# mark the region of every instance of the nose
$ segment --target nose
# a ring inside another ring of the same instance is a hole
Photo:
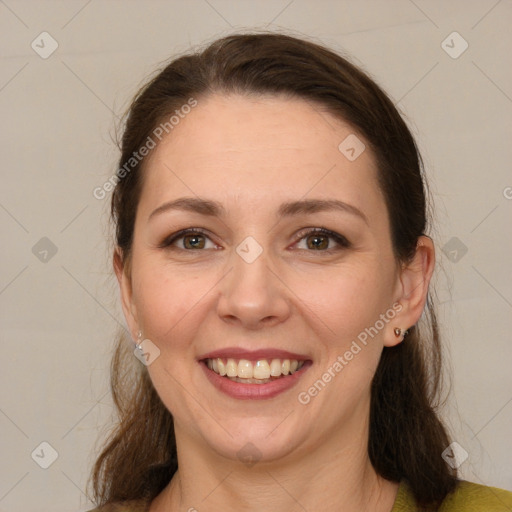
[[[275,270],[269,267],[269,261],[265,249],[255,261],[247,262],[234,251],[233,258],[233,267],[226,277],[220,283],[220,296],[217,307],[218,316],[226,322],[239,325],[247,329],[254,330],[275,325],[285,321],[290,316],[290,290]]]

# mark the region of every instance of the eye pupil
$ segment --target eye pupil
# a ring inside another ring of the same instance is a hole
[[[326,236],[322,235],[313,235],[308,239],[311,240],[315,240],[315,242],[313,242],[313,248],[318,249],[327,248],[328,246],[328,239]],[[316,243],[319,241],[320,239],[320,243]]]
[[[184,238],[184,244],[186,248],[187,246],[187,240],[190,244],[191,239],[192,240],[191,244],[192,242],[191,248],[204,248],[204,238],[200,235],[195,234],[193,235],[186,235]],[[197,241],[199,245],[196,245]],[[203,238],[202,240],[200,239]]]

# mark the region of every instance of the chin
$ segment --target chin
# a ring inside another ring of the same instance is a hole
[[[289,424],[286,428],[280,423],[283,419],[266,419],[245,418],[234,422],[229,421],[230,426],[228,430],[231,436],[222,429],[220,435],[213,438],[205,432],[204,438],[214,451],[229,460],[238,460],[243,463],[250,465],[260,462],[273,462],[285,458],[295,451],[300,443],[297,426]]]

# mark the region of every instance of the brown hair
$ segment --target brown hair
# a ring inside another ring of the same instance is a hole
[[[122,139],[120,167],[124,165],[145,142],[159,124],[193,97],[199,100],[211,94],[274,94],[310,101],[347,122],[365,138],[377,160],[379,185],[384,194],[390,218],[393,248],[397,262],[405,263],[414,255],[418,238],[426,232],[428,219],[423,164],[412,135],[392,102],[372,79],[344,58],[319,44],[282,34],[272,33],[233,34],[215,41],[202,51],[182,56],[172,61],[143,87],[134,100],[129,110]],[[429,291],[424,315],[426,329],[414,325],[403,343],[384,349],[372,383],[368,450],[370,459],[377,473],[392,481],[406,480],[417,501],[424,506],[437,506],[457,484],[457,472],[446,465],[440,453],[449,445],[449,437],[437,413],[441,383],[441,347],[436,317]],[[162,491],[177,469],[177,458],[172,416],[158,397],[145,368],[132,355],[133,346],[121,335],[112,361],[111,386],[119,422],[95,464],[92,475],[94,496],[98,505],[130,499],[152,499]],[[143,180],[143,160],[119,178],[112,196],[111,213],[116,232],[116,243],[120,250],[128,276],[135,217]]]

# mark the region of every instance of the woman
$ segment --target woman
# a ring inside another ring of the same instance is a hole
[[[433,242],[427,235],[428,219],[421,159],[411,134],[390,100],[368,76],[341,57],[320,45],[283,35],[266,33],[227,36],[200,52],[175,59],[143,88],[130,107],[122,141],[122,153],[112,200],[112,214],[116,229],[114,267],[120,288],[123,311],[136,349],[121,336],[113,359],[112,388],[121,420],[95,465],[93,479],[96,503],[101,511],[338,511],[467,510],[510,510],[512,493],[457,479],[458,453],[436,411],[441,369],[441,345],[428,287],[436,262]]]

